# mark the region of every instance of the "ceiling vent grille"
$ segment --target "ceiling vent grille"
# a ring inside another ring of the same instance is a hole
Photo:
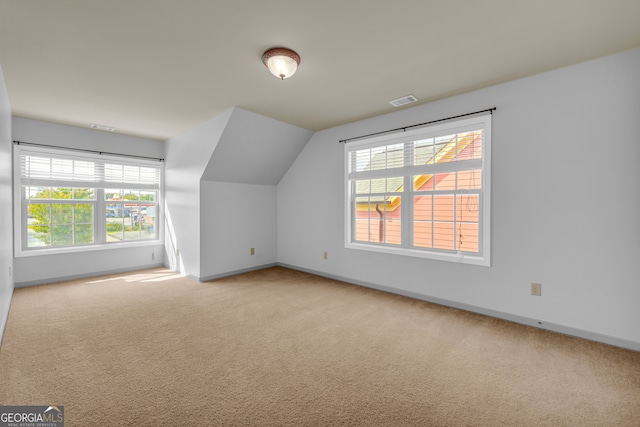
[[[418,100],[415,96],[411,95],[409,95],[402,97],[388,102],[395,107],[398,107],[406,105],[417,101]]]
[[[104,131],[112,132],[116,131],[114,127],[96,124],[92,124],[91,123],[90,128]]]

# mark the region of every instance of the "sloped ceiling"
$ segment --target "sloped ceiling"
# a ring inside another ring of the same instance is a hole
[[[264,185],[277,185],[295,159],[312,136],[313,132],[238,108],[234,108],[201,179],[211,181]]]

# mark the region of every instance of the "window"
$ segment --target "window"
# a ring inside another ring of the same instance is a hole
[[[418,129],[400,134],[387,135],[348,143],[345,147],[346,177],[346,248],[414,256],[488,266],[490,262],[490,172],[491,115],[484,115]]]
[[[16,237],[16,254],[21,255],[35,254],[50,251],[62,252],[123,243],[154,241],[159,239],[158,215],[161,188],[162,162],[125,157],[75,152],[68,150],[17,145],[15,151]]]

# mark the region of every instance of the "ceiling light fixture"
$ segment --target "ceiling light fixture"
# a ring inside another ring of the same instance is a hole
[[[286,48],[271,48],[264,52],[262,56],[262,61],[273,75],[283,80],[292,76],[296,71],[300,63],[300,56],[295,52]]]

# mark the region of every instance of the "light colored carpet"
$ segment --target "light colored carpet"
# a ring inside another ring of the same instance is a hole
[[[395,426],[640,426],[640,353],[582,340],[276,267],[201,284],[162,269],[66,282],[16,290],[0,355],[0,405],[64,405],[66,426],[164,425],[169,426],[337,426],[342,425]]]

